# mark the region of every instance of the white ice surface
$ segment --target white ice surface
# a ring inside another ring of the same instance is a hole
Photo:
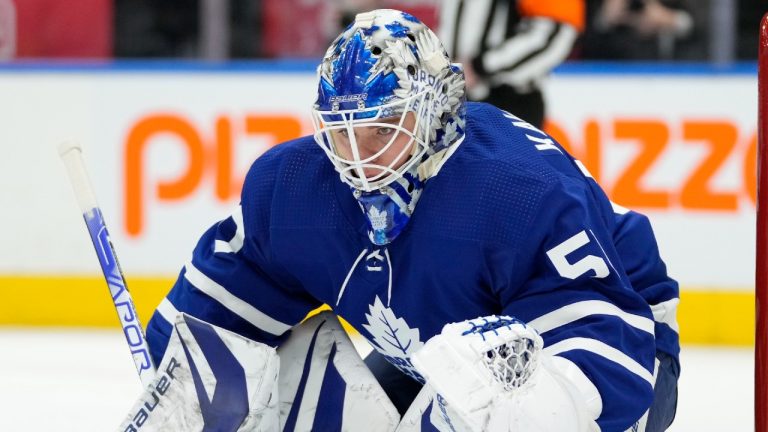
[[[6,329],[0,329],[0,431],[100,431],[114,431],[140,393],[141,387],[122,336],[118,331],[27,329]],[[752,348],[736,349],[684,346],[682,356],[682,370],[677,418],[670,431],[753,431],[753,352]]]

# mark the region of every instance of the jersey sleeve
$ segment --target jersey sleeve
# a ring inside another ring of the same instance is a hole
[[[260,342],[274,346],[279,344],[287,331],[321,303],[312,297],[271,258],[269,220],[277,160],[269,152],[255,162],[245,180],[240,204],[231,216],[215,224],[203,234],[193,252],[191,260],[184,265],[175,284],[152,316],[147,329],[147,338],[153,359],[159,364],[168,343],[174,318],[179,311]]]
[[[677,307],[679,303],[679,284],[667,274],[667,268],[660,254],[656,239],[650,221],[645,215],[614,205],[616,224],[614,232],[614,241],[617,251],[620,256],[633,289],[640,294],[650,307],[654,318],[657,350],[672,356],[679,365],[679,329],[677,321]]]
[[[653,397],[654,347],[654,325],[649,307],[632,288],[613,244],[611,228],[606,225],[607,217],[604,202],[600,204],[585,182],[566,178],[550,187],[538,204],[539,208],[529,230],[529,240],[519,252],[509,286],[517,288],[502,291],[503,313],[525,320],[540,333],[545,343],[543,352],[572,363],[577,368],[570,368],[570,378],[584,396],[588,407],[602,430],[627,430],[650,406]]]

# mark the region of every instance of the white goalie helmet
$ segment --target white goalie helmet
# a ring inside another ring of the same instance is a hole
[[[315,139],[332,161],[342,180],[361,192],[376,191],[411,173],[417,183],[422,183],[435,174],[449,147],[464,133],[464,79],[459,65],[452,64],[436,35],[415,17],[400,11],[384,9],[358,14],[354,22],[331,44],[318,69],[319,81],[317,98],[313,108]]]

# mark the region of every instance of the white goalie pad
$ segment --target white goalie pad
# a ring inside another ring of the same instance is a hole
[[[436,393],[434,389],[427,383],[418,394],[407,410],[397,428],[396,432],[468,432],[472,430],[471,428],[444,398]]]
[[[119,432],[202,431],[277,431],[279,427],[277,381],[279,370],[279,362],[275,349],[196,319],[182,313],[177,316],[166,352],[159,366],[154,380],[131,409],[127,417],[119,428]]]
[[[377,381],[360,357],[351,341],[334,314],[326,311],[312,317],[292,330],[292,336],[277,349],[280,359],[279,396],[281,430],[286,432],[301,431],[353,431],[390,432],[396,429],[400,416]]]

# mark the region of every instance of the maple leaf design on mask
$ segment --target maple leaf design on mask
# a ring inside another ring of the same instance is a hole
[[[369,219],[371,226],[374,230],[382,230],[386,229],[388,216],[387,211],[383,210],[379,210],[375,207],[371,207],[368,213]]]

